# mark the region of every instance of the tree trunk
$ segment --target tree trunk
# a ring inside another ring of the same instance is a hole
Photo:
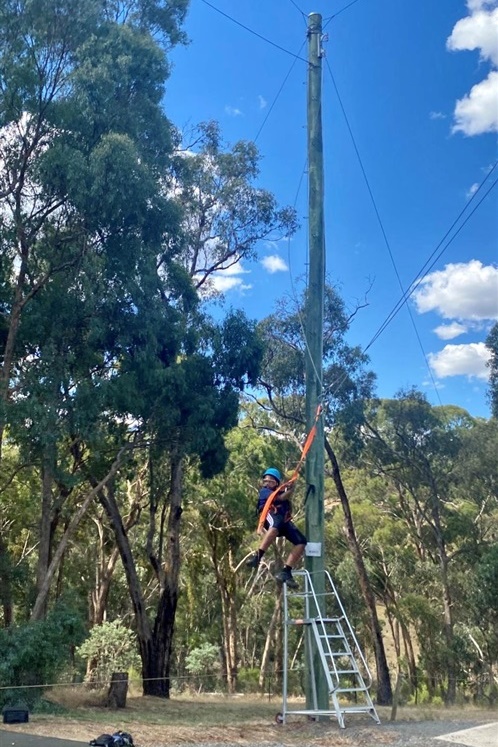
[[[47,570],[46,575],[39,589],[31,615],[33,621],[42,619],[47,599],[53,579],[63,557],[69,541],[89,507],[92,501],[99,492],[115,475],[122,463],[124,454],[129,450],[124,446],[119,452],[111,468],[105,478],[95,485],[95,486],[86,496],[79,508],[74,512],[54,554]]]
[[[238,618],[237,613],[236,574],[234,570],[233,555],[230,549],[221,559],[217,552],[217,541],[218,532],[216,528],[212,533],[208,531],[211,548],[211,557],[217,585],[220,594],[222,622],[223,665],[228,694],[236,693],[238,673],[238,635],[237,626]]]
[[[98,494],[100,502],[104,509],[112,526],[126,577],[130,596],[134,612],[139,649],[142,665],[143,689],[144,694],[157,694],[148,692],[147,689],[157,684],[160,679],[160,672],[158,668],[151,628],[147,613],[140,582],[129,542],[112,488],[104,491],[101,487]]]
[[[12,587],[12,577],[10,556],[1,534],[0,535],[0,601],[3,611],[3,627],[8,628],[12,624],[13,620]]]
[[[271,658],[271,652],[274,648],[275,644],[275,633],[277,626],[281,621],[282,614],[281,605],[277,602],[275,605],[267,632],[261,662],[259,678],[259,686],[262,691],[265,679],[267,677]]]
[[[371,589],[362,554],[356,535],[348,498],[342,480],[338,463],[334,451],[327,438],[325,438],[325,448],[332,466],[333,479],[340,499],[344,515],[348,545],[353,557],[363,598],[369,614],[370,628],[376,663],[377,681],[377,691],[376,700],[379,705],[390,705],[392,701],[392,690],[389,671],[382,636],[381,628],[377,614],[375,597]]]
[[[169,513],[167,522],[163,584],[154,626],[153,638],[157,661],[157,667],[162,676],[158,682],[144,682],[144,694],[168,698],[170,694],[170,679],[171,657],[175,620],[178,598],[178,586],[180,566],[180,534],[182,507],[182,458],[178,455],[173,455],[170,461]]]
[[[38,556],[36,580],[36,591],[38,595],[43,587],[43,583],[46,577],[50,561],[51,547],[51,527],[53,472],[52,465],[46,457],[42,465],[42,492],[41,513],[39,527],[39,535]],[[47,599],[41,607],[40,617],[44,617],[46,613]]]
[[[98,536],[97,558],[95,564],[95,583],[90,595],[89,622],[91,626],[102,624],[105,619],[108,599],[112,580],[119,556],[119,548],[116,543],[107,557],[105,550],[105,531],[101,517],[94,517],[93,520],[97,528]],[[127,521],[126,532],[131,527]]]
[[[439,495],[435,481],[431,478],[431,514],[437,549],[437,554],[439,563],[442,592],[444,627],[444,633],[447,650],[447,663],[446,667],[447,685],[445,700],[445,705],[454,705],[456,698],[456,665],[454,643],[453,603],[448,576],[448,568],[449,564],[441,519]],[[429,466],[428,472],[433,476]]]
[[[117,672],[112,674],[110,686],[107,698],[107,706],[112,709],[126,708],[126,701],[128,689],[128,672]]]
[[[416,691],[418,687],[418,674],[415,654],[413,648],[412,640],[409,629],[404,622],[400,622],[403,639],[406,659],[407,661],[412,691]]]

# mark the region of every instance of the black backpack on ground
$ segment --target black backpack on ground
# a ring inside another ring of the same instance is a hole
[[[102,734],[96,738],[88,743],[94,747],[111,747],[114,743],[113,736],[109,734]]]
[[[119,731],[112,734],[102,734],[95,739],[92,740],[88,743],[94,747],[134,747],[133,737],[128,733]]]

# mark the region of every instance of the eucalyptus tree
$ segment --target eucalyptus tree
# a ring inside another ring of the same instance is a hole
[[[174,265],[179,209],[165,192],[163,174],[173,147],[174,133],[162,107],[164,83],[169,71],[165,50],[182,38],[179,26],[186,12],[186,0],[113,2],[94,0],[76,6],[69,2],[1,2],[0,7],[0,64],[1,252],[0,283],[2,362],[0,385],[0,443],[6,427],[42,474],[38,594],[32,613],[35,618],[43,615],[52,579],[63,556],[70,532],[92,501],[115,478],[124,458],[145,435],[128,424],[124,380],[136,378],[128,389],[129,398],[141,387],[131,362],[147,344],[166,365],[172,348],[177,354],[184,327],[181,309],[174,309],[178,297],[190,294]],[[54,553],[52,545],[62,506],[71,495],[74,501],[70,521]],[[157,255],[163,255],[164,279],[157,280]]]
[[[498,418],[498,322],[493,325],[493,326],[488,335],[485,343],[490,352],[490,358],[487,365],[488,365],[490,371],[489,382],[489,396],[491,407],[493,417]]]
[[[184,134],[181,146],[172,162],[175,195],[184,207],[184,218],[182,224],[183,245],[180,260],[203,298],[208,299],[221,295],[224,281],[223,273],[238,264],[257,259],[259,244],[265,240],[278,240],[292,235],[296,229],[296,211],[290,207],[280,207],[274,195],[258,185],[260,155],[255,144],[248,141],[239,141],[230,146],[224,142],[218,124],[213,121],[200,124],[192,132]]]
[[[377,672],[377,700],[381,705],[391,702],[392,693],[389,672],[375,600],[356,535],[348,498],[341,476],[339,463],[333,444],[334,433],[340,431],[348,434],[348,439],[342,441],[353,453],[359,443],[356,433],[362,421],[365,401],[371,397],[375,375],[367,369],[368,358],[359,348],[347,344],[346,335],[358,308],[348,314],[344,303],[333,287],[327,285],[325,290],[324,311],[322,404],[326,433],[325,445],[331,468],[331,473],[343,511],[349,548],[353,555],[363,597],[369,613],[371,642],[375,656]],[[283,299],[277,312],[261,322],[261,331],[267,344],[260,385],[267,396],[276,417],[302,439],[305,420],[305,331],[306,326],[304,293],[302,298]]]
[[[17,341],[22,316],[29,302],[60,273],[77,273],[79,261],[88,253],[120,252],[122,240],[136,234],[139,227],[129,208],[136,202],[138,184],[155,179],[150,160],[165,159],[171,145],[170,126],[161,109],[162,86],[169,71],[164,52],[150,34],[158,35],[167,46],[181,39],[179,26],[186,12],[186,0],[176,0],[166,5],[158,0],[134,0],[130,2],[93,0],[75,5],[68,1],[3,0],[0,6],[0,186],[1,244],[0,286],[2,358],[0,382],[0,448],[7,415],[4,409],[12,399],[18,358]],[[151,198],[142,192],[142,204]]]
[[[81,4],[48,0],[40,3],[27,0],[0,3],[0,140],[2,171],[0,186],[1,242],[2,365],[0,381],[0,449],[6,424],[19,420],[20,391],[25,388],[33,360],[44,367],[45,390],[51,378],[52,402],[60,395],[60,382],[47,372],[50,354],[55,362],[66,352],[53,341],[63,296],[78,297],[80,307],[96,265],[105,265],[108,286],[135,272],[145,244],[157,252],[166,227],[174,221],[169,201],[159,198],[158,166],[165,163],[172,144],[171,127],[161,108],[162,87],[169,71],[164,51],[151,34],[161,35],[166,46],[179,39],[179,27],[187,4],[182,0],[167,5],[149,0],[110,3],[94,0]],[[51,413],[42,405],[30,415],[45,436],[39,455],[43,476],[39,583],[45,577],[49,558],[50,510],[57,406]],[[43,299],[44,316],[29,308],[46,291],[52,300]],[[85,330],[85,313],[72,321]]]
[[[462,545],[475,541],[475,526],[471,520],[466,521],[463,503],[468,499],[459,492],[455,478],[461,456],[462,438],[472,426],[472,418],[460,408],[432,408],[423,394],[415,390],[399,393],[398,398],[373,405],[364,429],[365,447],[362,457],[370,472],[382,476],[386,482],[386,497],[390,497],[388,510],[406,522],[420,564],[437,572],[425,589],[431,596],[432,610],[440,616],[443,641],[433,641],[431,651],[427,650],[427,662],[436,661],[436,648],[440,651],[440,676],[446,702],[451,703],[455,700],[458,669],[457,644],[455,633],[455,608],[453,566],[462,549]],[[428,641],[420,641],[424,649]]]
[[[479,692],[483,692],[482,681],[487,680],[488,696],[496,699],[496,672],[498,667],[497,606],[498,571],[496,545],[498,533],[498,484],[496,478],[496,454],[498,450],[498,420],[493,417],[488,420],[478,419],[474,420],[471,428],[465,429],[461,436],[461,447],[455,476],[459,489],[459,500],[458,525],[464,528],[465,536],[460,543],[460,558],[464,558],[466,562],[463,566],[458,605],[464,608],[467,614],[458,618],[464,623],[460,627],[463,637],[470,642],[473,651]]]

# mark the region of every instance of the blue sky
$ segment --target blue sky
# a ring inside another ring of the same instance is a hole
[[[312,0],[192,0],[185,28],[191,44],[174,50],[164,106],[171,120],[181,128],[212,119],[219,121],[226,141],[256,140],[262,156],[259,185],[274,192],[281,205],[295,205],[302,228],[291,240],[260,245],[258,261],[240,266],[219,281],[224,288],[226,305],[244,309],[251,318],[259,319],[275,310],[276,300],[292,292],[306,271],[307,249],[306,125],[306,62],[295,57],[306,57],[306,18],[311,11],[322,14],[327,37],[323,67],[323,121],[325,168],[326,263],[328,280],[335,284],[350,310],[366,302],[352,324],[348,341],[366,348],[378,378],[377,395],[392,398],[397,390],[415,385],[424,391],[433,404],[458,404],[477,416],[489,417],[485,339],[498,314],[498,186],[476,207],[498,175],[498,166],[489,174],[497,159],[498,105],[498,0]],[[377,333],[406,290],[417,279],[417,290],[377,339]],[[379,222],[335,88],[338,92],[380,217]],[[475,206],[476,210],[451,243],[445,246]],[[440,242],[463,209],[462,217],[438,249]],[[248,28],[241,27],[211,6]]]

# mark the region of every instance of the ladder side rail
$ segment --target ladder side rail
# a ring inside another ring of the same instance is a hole
[[[309,659],[309,666],[311,687],[313,704],[315,712],[318,708],[318,696],[316,682],[315,670],[313,656],[312,645],[312,630],[310,625],[306,625],[306,634],[308,639],[307,644],[307,648]]]
[[[288,694],[288,637],[289,633],[288,616],[288,610],[287,589],[285,586],[283,593],[284,619],[283,665],[282,694],[282,713],[283,723],[287,722],[286,721]]]
[[[311,615],[310,604],[310,599],[312,595],[313,591],[313,587],[310,574],[306,569],[301,572],[305,580],[304,609],[304,618],[309,619]]]
[[[329,572],[325,569],[324,574],[328,580],[340,609],[342,617],[346,624],[348,632],[354,645],[355,652],[356,652],[361,660],[366,675],[366,679],[368,683],[365,687],[370,688],[373,682],[373,678],[371,672],[357,638],[355,633],[347,616],[339,594]]]

